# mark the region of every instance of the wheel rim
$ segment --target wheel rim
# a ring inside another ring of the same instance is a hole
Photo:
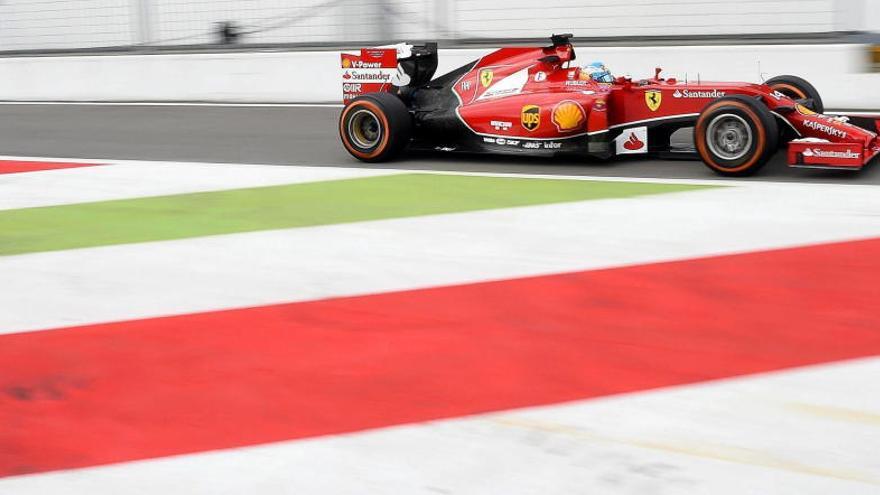
[[[379,119],[372,111],[365,109],[359,109],[353,113],[348,123],[348,133],[351,138],[358,147],[364,149],[370,149],[376,147],[382,139],[382,128]]]
[[[707,143],[713,155],[728,161],[735,161],[745,156],[751,148],[753,141],[753,133],[751,128],[744,118],[733,114],[723,114],[712,120],[707,128]]]

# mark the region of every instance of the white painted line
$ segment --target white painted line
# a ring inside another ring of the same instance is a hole
[[[0,329],[4,332],[32,331],[56,327],[346,296],[585,270],[880,236],[880,204],[873,189],[828,188],[818,202],[812,189],[739,187],[611,200],[591,201],[279,230],[0,257],[4,294],[0,301]]]
[[[71,106],[137,106],[160,107],[228,107],[232,108],[239,107],[246,108],[250,107],[257,108],[284,108],[288,107],[293,108],[343,108],[345,105],[332,103],[240,103],[208,102],[75,102],[53,101],[0,101],[0,106],[8,105],[10,106],[19,105],[23,106],[28,105],[48,105]]]
[[[880,440],[880,381],[880,359],[875,358],[799,369],[552,406],[525,409],[348,434],[3,479],[0,491],[18,495],[111,495],[205,495],[242,493],[425,494],[475,495],[488,493],[523,495],[551,493],[733,495],[745,494],[854,495],[876,494],[880,488],[880,468],[876,453]]]
[[[397,170],[320,167],[305,167],[217,164],[181,162],[139,162],[133,161],[117,162],[96,160],[87,162],[109,164],[104,166],[65,169],[16,174],[0,175],[0,210],[37,207],[143,197],[268,186],[400,174]]]
[[[258,167],[296,167],[337,169],[357,171],[362,170],[365,174],[369,171],[384,170],[388,172],[501,177],[512,177],[575,180],[619,182],[680,184],[730,186],[767,185],[795,188],[805,187],[822,188],[876,188],[877,184],[839,183],[831,184],[819,182],[813,183],[809,182],[772,180],[761,180],[751,179],[747,180],[717,177],[701,179],[675,178],[577,175],[564,175],[533,173],[517,173],[499,172],[431,170],[421,169],[354,167],[339,165],[331,165],[312,167],[296,164],[267,163],[239,164],[196,162],[174,162],[96,158],[68,158],[0,155],[0,160],[43,161],[50,162],[134,164],[148,165],[153,164],[175,163],[196,165]]]
[[[880,120],[880,110],[874,111],[846,111],[826,110],[825,113],[827,115],[844,115],[855,116],[876,117]]]

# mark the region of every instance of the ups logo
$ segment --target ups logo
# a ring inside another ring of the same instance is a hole
[[[540,107],[535,105],[527,105],[522,108],[521,117],[521,123],[524,128],[529,131],[535,131],[540,125]]]

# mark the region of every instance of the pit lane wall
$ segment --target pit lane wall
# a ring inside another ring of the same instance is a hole
[[[287,52],[238,52],[226,53],[18,57],[0,58],[0,101],[197,101],[267,103],[293,102],[310,103],[341,101],[341,84],[338,51]],[[880,74],[870,73],[868,46],[855,44],[826,45],[663,46],[659,47],[578,47],[579,63],[602,60],[617,74],[628,74],[636,78],[649,77],[656,66],[663,67],[666,75],[693,80],[734,80],[755,81],[781,74],[794,74],[807,78],[820,90],[828,108],[843,109],[880,108]],[[451,70],[488,53],[490,49],[441,49],[438,74]]]

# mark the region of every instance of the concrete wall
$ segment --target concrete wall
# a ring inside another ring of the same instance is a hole
[[[0,58],[0,100],[103,101],[213,101],[236,102],[336,102],[342,97],[338,52],[276,52],[266,53],[190,54]],[[880,108],[880,74],[866,74],[865,47],[860,45],[777,46],[633,47],[578,47],[579,63],[602,60],[617,74],[629,74],[636,78],[651,76],[656,65],[664,67],[667,75],[694,80],[734,80],[755,81],[781,74],[796,74],[811,80],[823,94],[828,106],[839,108]],[[484,49],[442,50],[439,74],[462,65],[488,52]]]

